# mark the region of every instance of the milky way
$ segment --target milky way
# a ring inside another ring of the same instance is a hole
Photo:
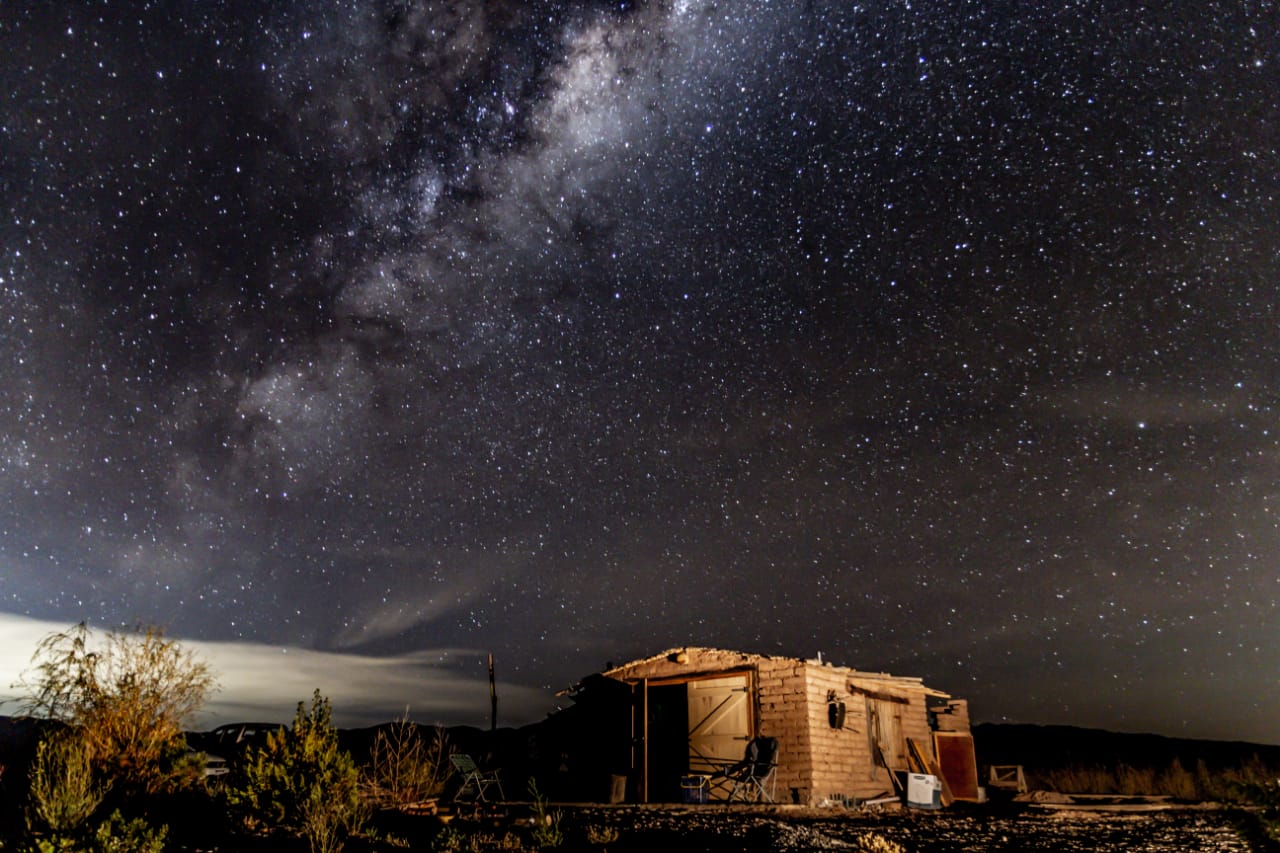
[[[5,4],[0,13],[0,324],[0,613],[61,623],[162,624],[182,637],[381,657],[443,649],[494,650],[511,685],[549,692],[605,665],[682,644],[725,646],[915,675],[972,701],[974,716],[1279,741],[1280,608],[1280,37],[1275,3],[1183,4],[891,2],[311,2]]]

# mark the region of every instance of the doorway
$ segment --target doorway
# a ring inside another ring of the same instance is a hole
[[[754,731],[753,680],[749,671],[647,684],[644,689],[646,700],[644,750],[647,802],[676,802],[682,799],[682,778],[692,774],[709,776],[741,759]]]

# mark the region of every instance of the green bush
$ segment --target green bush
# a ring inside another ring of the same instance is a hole
[[[167,827],[154,828],[141,818],[127,819],[117,809],[90,833],[82,826],[72,830],[59,830],[46,835],[32,835],[20,849],[24,853],[163,853],[168,831]]]
[[[332,727],[330,703],[316,690],[309,712],[300,701],[292,728],[272,732],[264,746],[249,751],[238,775],[226,788],[227,804],[240,813],[248,825],[279,829],[306,839],[314,853],[337,853],[350,835],[359,831],[368,816],[368,810],[361,795],[359,774],[351,755],[339,749],[336,729]]]
[[[65,835],[53,835],[55,836],[36,838],[21,849],[22,853],[87,853],[86,849],[73,837]]]
[[[103,823],[97,829],[94,836],[96,853],[160,853],[164,850],[168,827],[153,828],[142,818],[127,819],[117,810]]]
[[[95,780],[88,743],[75,730],[64,730],[47,737],[39,743],[30,774],[28,825],[34,829],[46,829],[57,836],[78,831],[101,805],[109,787]]]

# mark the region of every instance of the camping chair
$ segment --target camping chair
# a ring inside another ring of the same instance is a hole
[[[449,756],[455,770],[462,778],[462,784],[452,799],[456,802],[463,800],[464,795],[469,795],[474,802],[487,802],[486,793],[490,787],[496,787],[500,799],[506,799],[501,786],[498,771],[481,771],[470,755],[455,753]]]
[[[748,743],[742,760],[719,773],[733,784],[727,801],[732,802],[740,796],[744,802],[762,802],[773,803],[775,799],[777,757],[779,746],[778,739],[771,737],[757,736]]]

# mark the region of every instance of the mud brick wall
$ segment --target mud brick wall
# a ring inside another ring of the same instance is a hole
[[[891,783],[885,770],[874,765],[867,733],[866,706],[862,696],[851,696],[847,689],[851,670],[794,659],[770,659],[758,661],[759,733],[780,739],[777,791],[778,801],[811,805],[839,797],[867,798],[890,788]],[[828,712],[829,691],[846,704],[846,716],[842,728],[831,728]]]
[[[799,802],[808,803],[807,793],[811,785],[812,760],[811,745],[811,730],[807,708],[807,682],[804,662],[797,659],[762,659],[757,662],[758,730],[760,735],[776,737],[779,741],[778,766],[776,780],[777,801],[785,803],[792,801],[794,788]]]
[[[950,699],[944,712],[937,713],[938,731],[970,733],[970,721],[967,700]]]
[[[892,784],[886,771],[875,764],[870,745],[866,702],[863,696],[850,694],[848,689],[851,673],[847,668],[826,666],[811,662],[806,664],[809,703],[808,708],[812,762],[807,801],[811,804],[842,798],[869,798],[891,788]],[[833,693],[837,702],[845,704],[845,718],[842,728],[831,728],[828,697]]]
[[[930,759],[936,760],[931,727],[929,723],[926,705],[926,693],[922,690],[909,692],[909,704],[903,708],[902,725],[902,732],[905,738],[911,738]]]

